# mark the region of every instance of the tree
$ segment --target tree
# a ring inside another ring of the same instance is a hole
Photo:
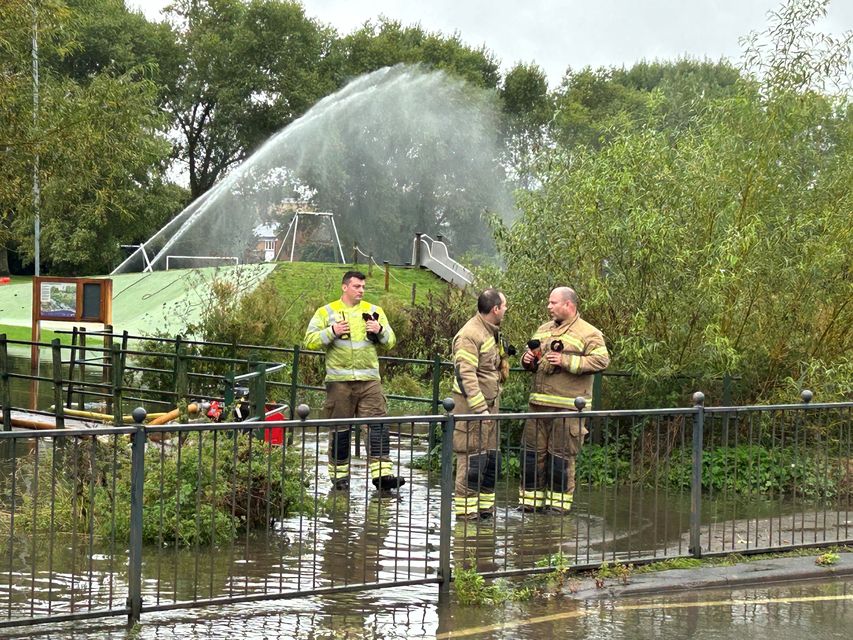
[[[554,95],[556,108],[550,134],[553,138],[565,145],[585,145],[597,147],[609,138],[615,130],[620,130],[627,124],[639,126],[648,124],[648,115],[651,109],[665,117],[660,121],[660,125],[675,128],[689,126],[693,117],[710,101],[717,98],[733,95],[741,72],[724,61],[716,62],[683,59],[673,62],[639,62],[629,69],[617,68],[584,69],[577,72],[569,70]]]
[[[175,153],[179,160],[186,163],[192,199],[197,198],[273,133],[293,121],[334,87],[324,75],[321,63],[328,50],[334,32],[307,17],[300,3],[275,0],[253,0],[246,4],[239,0],[177,0],[169,13],[177,34],[178,49],[173,60],[161,62],[166,80],[167,107],[179,132]]]
[[[99,272],[113,265],[119,252],[118,244],[128,236],[147,234],[180,200],[181,193],[162,178],[170,145],[159,132],[165,122],[156,108],[157,89],[143,66],[116,75],[107,69],[79,81],[60,75],[51,64],[44,67],[40,77],[40,106],[37,126],[33,119],[32,84],[30,80],[30,33],[26,25],[34,24],[31,4],[16,1],[2,17],[18,27],[2,31],[9,36],[2,42],[4,90],[0,99],[0,146],[4,150],[3,175],[0,200],[5,241],[3,253],[13,247],[22,261],[33,260],[32,188],[33,160],[38,154],[41,189],[42,261],[47,270],[57,273]],[[64,3],[57,1],[37,4],[40,50],[47,60],[58,60],[72,50],[72,14]]]
[[[502,101],[504,121],[504,136],[506,151],[506,165],[515,178],[519,187],[526,189],[531,188],[532,168],[537,156],[543,152],[548,143],[547,124],[553,115],[553,102],[548,93],[547,79],[543,70],[535,65],[516,64],[505,76],[500,93]]]
[[[141,13],[129,11],[124,0],[64,0],[70,12],[67,27],[74,37],[68,51],[47,52],[42,64],[50,69],[59,76],[67,77],[84,84],[99,73],[122,74],[144,65],[149,71],[151,80],[157,83],[161,81],[159,68],[161,60],[174,60],[177,56],[175,37],[169,24],[164,22],[150,23]]]
[[[551,286],[573,284],[581,295],[582,313],[603,329],[610,342],[616,368],[638,371],[647,382],[640,396],[644,402],[677,401],[649,391],[673,375],[740,373],[742,400],[771,400],[782,386],[808,368],[848,370],[853,343],[853,266],[849,250],[853,240],[848,218],[853,207],[853,133],[848,96],[815,92],[816,75],[807,69],[792,76],[810,79],[804,84],[777,83],[774,74],[737,80],[729,95],[698,101],[689,128],[674,121],[660,107],[664,94],[651,93],[645,117],[618,120],[598,146],[558,146],[540,167],[541,188],[522,196],[522,219],[513,227],[500,229],[498,243],[508,263],[504,285],[519,317],[529,317],[530,331]],[[844,70],[850,53],[834,58],[846,63],[825,65],[799,57],[799,42],[779,35],[806,33],[818,14],[813,3],[803,2],[798,12],[781,11],[783,25],[772,25],[768,36],[781,38],[769,49],[784,59],[781,68],[818,64],[822,74]]]
[[[437,69],[464,80],[474,86],[489,89],[497,89],[500,80],[499,63],[492,52],[484,47],[473,48],[465,44],[457,33],[448,37],[438,32],[427,32],[419,25],[404,26],[398,21],[381,18],[375,22],[370,21],[354,32],[334,42],[330,57],[336,68],[335,77],[339,87],[353,78],[386,67],[392,67],[398,64],[421,65],[429,69]]]

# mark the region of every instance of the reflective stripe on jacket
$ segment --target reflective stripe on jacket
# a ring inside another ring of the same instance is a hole
[[[574,319],[567,320],[558,324],[553,320],[540,326],[532,337],[540,341],[543,356],[535,373],[532,389],[529,400],[530,404],[567,409],[574,409],[574,399],[578,396],[584,396],[590,405],[593,382],[593,373],[604,370],[608,366],[610,359],[602,333],[596,328],[576,315]],[[561,367],[555,369],[543,359],[549,351],[562,349]]]
[[[306,349],[326,351],[326,372],[325,381],[355,381],[380,379],[377,344],[368,339],[365,321],[362,314],[372,315],[378,312],[378,321],[382,328],[378,338],[378,344],[390,349],[396,344],[396,338],[382,309],[375,305],[362,301],[357,305],[348,308],[340,299],[317,309],[310,322],[305,335],[303,344]],[[349,324],[350,330],[348,339],[334,336],[331,325],[345,319]]]

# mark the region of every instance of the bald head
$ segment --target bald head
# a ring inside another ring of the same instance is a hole
[[[568,287],[563,286],[553,289],[549,297],[548,304],[548,309],[549,313],[553,319],[561,322],[572,318],[577,314],[578,302],[578,297],[575,291]]]

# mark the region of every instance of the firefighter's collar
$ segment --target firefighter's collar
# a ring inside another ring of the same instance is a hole
[[[569,327],[575,323],[580,317],[579,313],[576,313],[573,317],[566,320],[566,321],[555,319],[553,320],[555,327],[562,328]]]
[[[477,316],[483,324],[492,334],[496,336],[499,334],[500,328],[496,325],[491,323],[484,319],[482,314],[478,313]]]

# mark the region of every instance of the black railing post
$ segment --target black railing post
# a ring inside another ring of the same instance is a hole
[[[439,575],[441,579],[439,590],[439,597],[444,598],[449,595],[451,578],[451,558],[452,552],[451,533],[453,512],[452,508],[453,494],[452,445],[455,426],[455,416],[451,413],[455,406],[452,399],[448,398],[443,401],[443,406],[447,414],[442,423],[442,441],[440,474],[441,474],[440,532],[439,551]]]
[[[439,395],[440,391],[441,367],[442,361],[440,355],[435,353],[432,364],[432,399],[431,414],[438,414],[440,403]],[[428,451],[432,451],[435,446],[435,438],[436,424],[430,422],[428,436]]]
[[[291,372],[290,397],[289,416],[290,420],[294,420],[296,407],[300,357],[300,345],[294,345],[292,369]]]
[[[69,381],[67,391],[66,407],[70,409],[72,407],[73,397],[73,391],[74,387],[73,383],[74,379],[74,369],[76,364],[77,352],[77,341],[78,329],[75,324],[72,331],[70,356],[69,360],[68,379]]]
[[[257,373],[252,396],[253,417],[263,422],[266,409],[266,364],[259,364],[256,369]]]
[[[131,472],[130,529],[128,572],[128,596],[127,600],[128,620],[128,626],[132,627],[140,620],[142,605],[142,546],[144,483],[144,458],[146,434],[143,424],[146,414],[145,408],[137,407],[132,413],[136,429],[132,435]]]
[[[9,366],[7,346],[7,335],[4,333],[0,335],[0,406],[3,412],[3,431],[12,431],[11,414],[11,398],[9,378]]]
[[[113,379],[112,374],[111,367],[114,363],[111,356],[113,341],[113,329],[112,325],[105,325],[105,331],[103,337],[102,367],[101,382],[106,385]],[[106,414],[113,414],[112,398],[106,398]]]
[[[690,545],[688,550],[695,558],[700,558],[702,554],[700,539],[702,488],[702,468],[703,446],[704,418],[705,409],[704,405],[705,397],[702,392],[697,392],[693,394],[694,410],[694,416],[692,440],[692,469],[691,492],[690,535]]]
[[[182,336],[177,335],[175,342],[174,386],[176,407],[187,394],[187,370],[186,361],[184,357],[184,346]]]
[[[596,371],[593,376],[592,401],[592,410],[600,410],[602,407],[602,393],[603,373],[600,371]]]
[[[223,394],[223,403],[225,408],[228,409],[232,406],[235,400],[234,385],[234,380],[235,376],[232,372],[228,372],[223,376],[225,386]]]
[[[84,392],[86,385],[87,334],[85,327],[81,327],[79,331],[79,350],[78,354],[79,360],[79,364],[78,368],[81,383],[78,398],[78,410],[85,410],[85,396]]]
[[[59,339],[56,338],[51,341],[52,363],[53,392],[54,406],[55,425],[57,429],[62,429],[65,427],[64,422],[64,412],[62,382],[62,371],[61,344]]]
[[[123,364],[123,354],[120,349],[119,345],[113,344],[111,348],[112,372],[112,397],[113,421],[115,426],[123,426],[123,372],[124,368]]]
[[[722,398],[723,406],[731,406],[732,402],[732,377],[729,373],[725,373],[722,380],[723,386],[722,394]]]

